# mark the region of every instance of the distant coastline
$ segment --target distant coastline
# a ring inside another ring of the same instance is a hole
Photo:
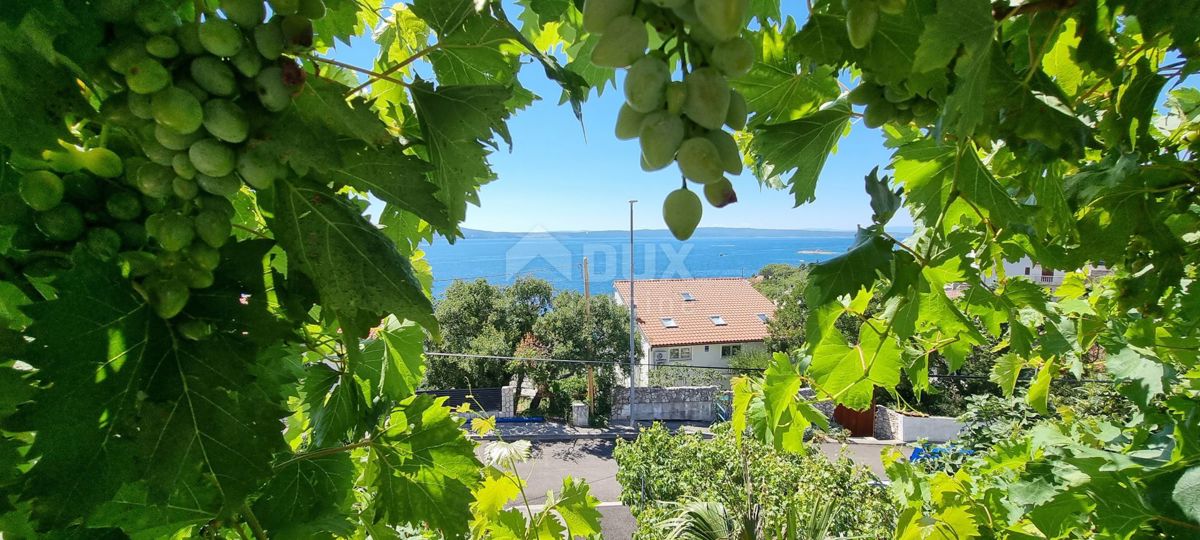
[[[692,238],[841,238],[854,235],[857,231],[849,230],[821,229],[774,229],[723,227],[700,227],[695,232]],[[628,236],[628,230],[568,231],[548,231],[542,230],[525,232],[491,231],[477,229],[463,228],[462,232],[465,239],[502,239],[545,236],[568,238],[606,237],[621,235]],[[635,237],[645,240],[668,239],[672,236],[666,229],[635,229]],[[894,229],[894,234],[906,235],[911,233],[911,229]]]

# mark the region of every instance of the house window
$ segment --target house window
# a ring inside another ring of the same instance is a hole
[[[676,321],[672,318],[668,317],[660,318],[662,325],[666,328],[674,328],[678,327]]]
[[[1030,276],[1030,267],[1025,267],[1024,270],[1024,275],[1028,276],[1029,274]]]
[[[767,323],[768,321],[768,317],[766,313],[758,313],[757,316],[759,320],[763,323]]]
[[[723,345],[722,348],[722,357],[730,357],[738,354],[741,350],[741,345]]]
[[[695,300],[694,296],[689,292],[681,292],[681,296],[684,301],[689,301],[687,302],[693,301]]]
[[[710,319],[714,325],[719,326],[725,326],[726,322],[721,315],[710,315]]]
[[[710,348],[710,346],[709,345],[705,345],[704,348],[704,352],[709,352]]]
[[[673,348],[669,350],[670,354],[670,358],[672,361],[677,360],[680,358],[680,349],[676,348]]]
[[[679,349],[680,351],[680,361],[690,361],[691,357],[691,347],[684,347]]]

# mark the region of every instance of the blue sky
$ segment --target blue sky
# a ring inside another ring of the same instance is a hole
[[[607,230],[628,228],[628,200],[635,199],[635,226],[640,229],[665,229],[661,214],[662,199],[681,184],[675,166],[649,174],[640,169],[638,141],[618,141],[613,134],[613,126],[623,98],[619,88],[607,88],[601,96],[594,95],[584,104],[582,128],[567,105],[559,106],[560,89],[535,65],[526,65],[520,76],[523,85],[543,98],[508,121],[514,147],[503,147],[489,159],[499,179],[481,188],[481,207],[469,207],[464,227],[476,229],[519,232],[538,230]],[[763,188],[748,171],[732,179],[740,200],[720,210],[706,206],[701,226],[848,230],[870,223],[870,209],[861,178],[875,166],[885,166],[889,156],[880,131],[866,128],[857,120],[849,136],[843,139],[822,172],[815,202],[796,208],[789,192]],[[349,47],[342,45],[326,54],[339,60],[363,67],[371,66],[377,49],[369,39],[356,39]],[[911,227],[908,215],[897,215],[891,226]],[[507,11],[512,18],[520,10],[515,6]]]

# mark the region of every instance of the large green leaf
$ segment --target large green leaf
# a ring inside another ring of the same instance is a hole
[[[844,294],[855,295],[861,289],[870,287],[877,278],[878,273],[888,268],[892,255],[892,243],[874,232],[867,230],[860,230],[854,245],[846,253],[813,266],[809,276],[810,281],[805,293],[810,306],[822,306],[837,297]]]
[[[364,317],[373,326],[386,314],[394,314],[417,322],[436,334],[438,325],[432,315],[432,307],[413,271],[407,258],[398,253],[393,243],[361,215],[356,207],[323,186],[301,180],[278,183],[276,189],[275,216],[270,225],[281,245],[286,249],[290,262],[298,265],[314,283],[324,306],[342,317]]]
[[[345,515],[354,502],[353,489],[356,471],[348,451],[334,454],[313,456],[297,456],[276,467],[274,476],[264,487],[263,494],[254,504],[253,511],[266,531],[274,538],[303,538],[318,532],[348,534],[353,530],[347,525]],[[335,530],[340,522],[345,530],[339,531]]]
[[[424,341],[425,337],[420,327],[409,321],[397,323],[392,319],[379,330],[375,340],[367,344],[364,348],[361,362],[355,366],[355,373],[374,389],[376,393],[392,400],[399,401],[407,398],[415,393],[425,374]]]
[[[797,206],[815,200],[816,185],[825,162],[848,125],[851,113],[850,104],[839,100],[834,105],[805,117],[778,124],[764,125],[755,130],[750,146],[750,152],[763,162],[757,167],[762,171],[759,175],[764,182],[774,177],[781,177],[789,172],[795,171],[785,182],[789,185]]]
[[[796,66],[800,60],[788,44],[795,31],[794,24],[790,20],[780,29],[765,27],[755,34],[752,40],[758,46],[757,59],[749,73],[731,81],[732,86],[744,96],[750,111],[756,114],[754,123],[776,123],[795,119],[808,114],[838,96],[839,90],[833,71],[826,69],[797,71]]]

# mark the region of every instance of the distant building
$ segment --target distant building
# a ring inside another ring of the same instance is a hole
[[[768,322],[774,315],[775,307],[772,302],[753,288],[748,280],[743,278],[699,278],[695,279],[670,279],[636,280],[634,286],[638,332],[642,356],[637,375],[639,384],[647,384],[649,369],[666,364],[714,367],[729,367],[729,358],[744,350],[764,347],[764,341],[768,334]],[[614,297],[619,304],[628,305],[629,280],[614,281]]]
[[[1014,262],[1004,261],[1004,273],[1008,278],[1021,277],[1047,287],[1056,287],[1062,284],[1064,277],[1068,272],[1043,266],[1033,261],[1028,257],[1024,257]],[[1100,264],[1091,265],[1083,269],[1090,279],[1098,279],[1107,275],[1112,272],[1101,262]],[[993,275],[989,281],[995,282],[997,278]]]

